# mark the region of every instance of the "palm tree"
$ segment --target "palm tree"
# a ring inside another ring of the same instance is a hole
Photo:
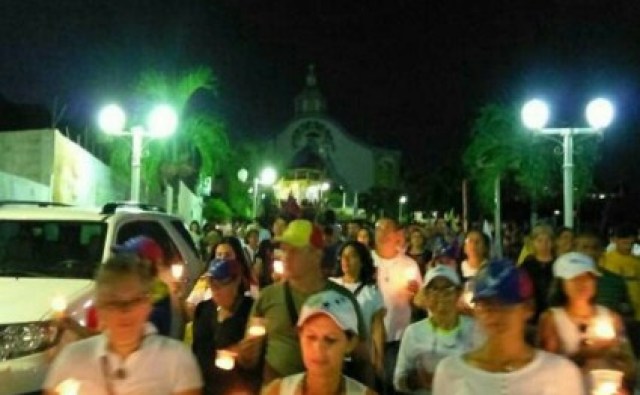
[[[537,136],[524,128],[518,118],[518,110],[496,103],[483,106],[473,124],[471,140],[463,156],[464,166],[474,183],[482,208],[490,208],[495,197],[495,181],[500,178],[512,183],[530,199],[532,210],[532,218],[535,218],[536,207],[539,202],[554,196],[558,196],[562,190],[561,169],[562,156],[553,153],[561,154],[558,141],[542,136]],[[593,139],[576,139],[574,183],[576,201],[583,198],[592,184],[594,164],[597,158],[596,143]]]

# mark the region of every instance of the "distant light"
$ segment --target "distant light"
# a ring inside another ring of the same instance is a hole
[[[243,168],[239,170],[237,174],[238,180],[243,183],[244,183],[247,181],[248,177],[248,173],[247,169]]]
[[[558,216],[562,213],[561,212],[560,210],[554,210],[554,215]]]
[[[266,167],[261,171],[259,180],[262,185],[271,185],[275,182],[277,178],[277,174],[276,170],[271,167]]]
[[[608,127],[612,121],[614,116],[614,108],[611,102],[602,98],[598,98],[591,101],[586,108],[586,117],[589,124],[592,128],[601,129]]]
[[[177,114],[171,106],[164,104],[162,104],[157,106],[152,110],[147,119],[147,126],[149,133],[156,137],[167,137],[173,134],[177,128],[178,120]]]
[[[523,123],[527,128],[532,129],[541,129],[545,127],[549,119],[549,108],[547,104],[543,101],[539,99],[533,99],[526,103],[523,107],[521,111],[521,118]]]
[[[606,195],[604,194],[600,194],[599,197],[600,200],[604,200],[606,197]]]
[[[117,134],[123,131],[126,121],[126,117],[124,112],[121,107],[116,104],[111,104],[104,107],[99,113],[98,120],[98,124],[101,130],[109,134]]]
[[[402,195],[401,197],[400,195],[399,202],[400,204],[404,204],[408,202],[407,201],[408,199],[406,195]]]

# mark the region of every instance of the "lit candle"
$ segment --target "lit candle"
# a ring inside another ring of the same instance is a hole
[[[51,303],[51,307],[54,313],[55,318],[59,319],[64,317],[65,313],[65,311],[67,308],[67,302],[65,297],[61,296],[57,296],[52,299]]]
[[[475,308],[475,304],[473,301],[474,294],[473,289],[473,280],[470,280],[465,283],[463,292],[462,297],[465,304],[471,308]]]
[[[182,278],[184,271],[184,265],[181,263],[175,263],[171,265],[171,272],[174,279],[179,280]]]
[[[219,368],[225,370],[232,370],[235,365],[235,356],[233,352],[226,350],[218,350],[216,354],[215,365]]]
[[[266,335],[266,328],[264,323],[264,319],[260,317],[253,317],[250,321],[249,327],[247,332],[250,337],[260,337]]]
[[[66,379],[60,383],[56,386],[55,391],[60,395],[78,395],[80,387],[80,382],[74,379]]]
[[[607,340],[615,339],[616,333],[612,322],[609,317],[600,317],[596,318],[592,324],[592,335],[596,338]]]
[[[274,260],[273,265],[273,270],[275,273],[280,275],[284,273],[284,269],[283,262],[280,260]]]
[[[592,383],[592,395],[615,395],[617,394],[623,378],[623,373],[619,371],[606,369],[595,369],[590,371]]]

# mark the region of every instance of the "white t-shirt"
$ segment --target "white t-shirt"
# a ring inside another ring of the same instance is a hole
[[[433,395],[440,395],[581,395],[586,395],[582,377],[577,367],[569,359],[537,349],[534,359],[527,365],[522,368],[512,372],[500,373],[493,373],[482,370],[468,364],[464,361],[461,355],[454,355],[447,357],[438,364],[434,378]]]
[[[168,395],[178,392],[199,388],[203,385],[200,370],[190,350],[183,344],[170,338],[152,333],[147,326],[147,333],[140,348],[123,360],[117,355],[107,350],[107,338],[105,333],[70,344],[62,350],[51,366],[44,384],[45,389],[55,391],[57,387],[66,381],[73,380],[80,385],[77,395],[108,395],[107,389],[110,385],[115,395],[139,395],[143,394]]]
[[[372,256],[377,268],[377,279],[378,287],[382,295],[386,311],[384,322],[387,335],[387,341],[399,341],[402,337],[403,332],[410,323],[411,317],[411,302],[412,296],[407,289],[409,281],[414,280],[421,286],[422,280],[419,268],[415,261],[403,253],[398,253],[394,258],[388,259],[379,257],[374,250]]]
[[[430,318],[423,319],[408,326],[402,338],[395,369],[393,381],[396,390],[414,394],[432,394],[426,389],[411,391],[402,384],[406,382],[406,378],[410,371],[417,369],[423,369],[433,374],[439,361],[450,355],[462,354],[473,349],[484,341],[484,337],[480,333],[474,319],[468,316],[460,315],[457,327],[447,331],[435,328]]]
[[[371,332],[371,324],[373,315],[382,308],[384,308],[384,303],[380,292],[376,285],[370,284],[372,285],[365,285],[355,297],[359,304],[363,317],[367,331],[367,337],[368,339]],[[334,282],[346,288],[353,293],[357,290],[361,283],[345,283],[341,277],[329,278]]]

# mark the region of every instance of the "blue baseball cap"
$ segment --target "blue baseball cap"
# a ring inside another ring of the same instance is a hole
[[[524,270],[517,267],[512,261],[505,259],[500,259],[491,261],[482,267],[474,279],[474,302],[484,299],[494,298],[505,304],[516,304],[521,303],[533,297],[533,286],[530,278]]]
[[[237,278],[240,274],[240,265],[238,261],[234,259],[213,259],[210,263],[207,271],[204,275],[211,280],[215,280],[223,283],[232,281]]]

